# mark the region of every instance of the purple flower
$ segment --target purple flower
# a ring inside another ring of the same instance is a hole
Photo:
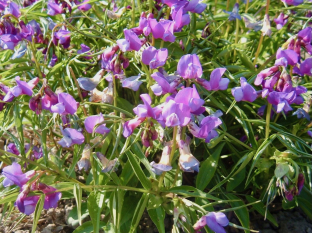
[[[5,9],[4,14],[11,14],[15,16],[17,18],[19,18],[21,14],[20,9],[19,11],[19,6],[14,2],[10,2]]]
[[[286,24],[288,20],[288,16],[285,17],[284,13],[283,12],[275,19],[274,20],[275,24],[276,22],[276,26],[277,30],[279,30]]]
[[[160,160],[159,163],[156,163],[153,161],[150,163],[152,167],[152,171],[157,175],[161,175],[164,172],[170,171],[172,168],[171,164],[170,163],[170,159],[171,147],[170,143],[167,143],[167,144],[163,149],[162,155]]]
[[[47,14],[53,16],[58,15],[56,14],[61,14],[63,13],[63,9],[61,5],[57,4],[54,0],[49,0],[48,4],[47,5]]]
[[[207,225],[210,229],[216,233],[226,233],[225,229],[223,228],[229,224],[229,221],[224,213],[218,212],[209,212],[208,214],[200,218],[193,227],[196,231],[200,230],[200,229],[205,227]]]
[[[303,3],[303,0],[282,0],[280,1],[284,2],[289,5],[294,5],[295,6],[299,5]]]
[[[198,13],[198,14],[202,13],[206,8],[208,6],[204,3],[202,3],[198,0],[192,0],[188,2],[184,7],[185,12],[186,11],[189,11],[193,13]]]
[[[143,51],[142,56],[142,62],[147,65],[149,65],[151,69],[155,69],[165,64],[168,56],[168,51],[166,48],[158,49],[158,50],[152,46],[149,47]]]
[[[53,187],[46,185],[42,183],[39,183],[38,186],[38,190],[44,193],[45,195],[44,205],[44,209],[55,208],[57,207],[57,204],[59,200],[60,200],[62,195],[61,192],[56,192],[56,190],[58,190]]]
[[[298,39],[299,39],[305,42],[306,43],[311,43],[312,35],[312,28],[310,27],[308,27],[298,32]]]
[[[312,58],[310,58],[312,57],[308,58],[301,63],[300,66],[300,72],[303,76],[305,74],[311,76],[312,76]]]
[[[159,72],[155,72],[157,73],[154,73],[150,76],[158,83],[153,85],[152,84],[151,88],[156,96],[164,95],[168,93],[176,93],[177,91],[176,89],[179,84],[181,80],[178,76],[172,75],[163,74]]]
[[[143,82],[138,80],[141,78],[141,74],[137,75],[139,76],[134,76],[127,78],[121,80],[122,84],[122,87],[132,89],[134,91],[138,91],[138,90],[140,86]]]
[[[297,117],[298,119],[305,118],[309,121],[310,121],[310,117],[309,115],[304,109],[300,108],[296,110],[292,115],[297,115]]]
[[[148,36],[151,32],[151,29],[149,25],[148,19],[146,17],[145,12],[143,12],[140,17],[139,24],[139,26],[135,28],[132,28],[133,31],[138,35],[144,34],[144,36]]]
[[[39,78],[35,78],[29,81],[28,83],[24,81],[21,81],[19,76],[18,75],[15,79],[17,84],[18,85],[11,88],[10,88],[3,99],[3,101],[7,102],[11,102],[14,98],[15,97],[17,97],[21,95],[27,95],[32,96],[32,89],[36,86],[39,81]]]
[[[172,18],[174,22],[174,31],[177,31],[175,32],[181,31],[182,27],[189,24],[190,22],[190,15],[188,14],[184,14],[185,10],[184,7],[182,7],[175,9],[176,8],[172,8]]]
[[[190,109],[191,111],[190,107],[182,103],[177,103],[173,100],[171,98],[165,105],[162,111],[162,116],[165,121],[165,125],[168,127],[181,126],[186,126],[189,122],[191,118]]]
[[[220,124],[221,126],[222,122],[219,118],[221,115],[222,117],[222,113],[219,109],[217,112],[211,115],[204,118],[203,119],[200,124],[200,127],[197,126],[194,122],[190,122],[188,126],[191,133],[196,137],[205,139],[205,143],[209,143],[211,139],[218,136],[218,134],[216,130],[213,129],[217,128]]]
[[[255,32],[258,31],[262,29],[262,21],[256,21],[258,22],[252,21],[248,18],[245,16],[243,16],[243,19],[245,23],[245,27],[246,27],[255,31]]]
[[[42,97],[40,93],[36,94],[35,96],[30,99],[29,104],[29,108],[37,114],[37,115],[41,113],[42,109],[41,100],[42,102]]]
[[[13,143],[9,143],[7,146],[7,150],[5,151],[12,153],[16,155],[19,155],[20,153],[17,148],[15,144]]]
[[[37,203],[39,199],[39,196],[33,196],[27,197],[29,190],[25,189],[19,194],[16,200],[16,201],[15,205],[18,207],[19,211],[27,215],[28,215],[32,214],[35,210]]]
[[[79,103],[75,101],[75,100],[70,94],[66,93],[62,93],[58,94],[58,103],[49,107],[51,108],[51,112],[61,114],[72,114],[72,115],[76,113],[77,109]]]
[[[209,91],[211,91],[226,90],[230,81],[228,78],[221,78],[224,73],[227,70],[224,68],[217,68],[213,70],[210,76],[210,81],[208,81],[204,79],[199,79],[201,78],[196,79],[196,82],[203,86],[203,87]]]
[[[278,106],[277,107],[276,112],[279,113],[283,110],[286,112],[290,111],[292,109],[289,104],[290,103],[296,98],[296,94],[295,91],[289,92],[291,93],[279,92],[274,91],[270,93],[269,94],[267,99],[270,104]]]
[[[149,25],[150,25],[153,36],[156,39],[161,39],[165,41],[173,42],[175,41],[175,37],[173,33],[174,29],[174,25],[175,25],[174,21],[166,20],[162,19],[158,23],[156,19],[149,19]]]
[[[260,72],[257,76],[254,82],[255,85],[258,86],[262,84],[265,78],[266,78],[277,72],[279,69],[279,67],[278,66],[275,66],[268,68]]]
[[[82,77],[77,79],[79,85],[83,90],[90,91],[94,90],[100,82],[102,78],[105,73],[105,71],[104,69],[100,69],[95,75],[93,78],[88,78]]]
[[[53,54],[49,63],[48,66],[50,68],[54,67],[58,59],[56,55],[54,54]]]
[[[21,167],[18,163],[14,162],[13,161],[12,165],[8,166],[4,168],[2,173],[5,177],[5,179],[3,181],[3,186],[6,187],[16,184],[14,185],[21,187],[27,183],[35,174],[35,171],[33,170],[29,171],[24,174],[21,169]]]
[[[85,44],[81,44],[81,49],[77,51],[77,54],[80,54],[85,53],[89,55],[92,54],[90,52],[88,53],[86,52],[90,51],[90,47],[86,46]],[[91,59],[93,57],[86,56],[83,58],[87,59]]]
[[[89,1],[90,0],[85,0],[81,3],[80,1],[76,0],[75,0],[75,4],[80,6],[78,6],[78,9],[82,11],[87,11],[92,8],[92,5],[88,3]]]
[[[124,137],[128,137],[133,133],[134,129],[138,127],[146,118],[144,117],[137,117],[137,118],[130,120],[126,122],[125,123],[123,126],[123,135]]]
[[[70,31],[64,30],[58,30],[60,31],[54,32],[53,41],[53,43],[56,45],[60,44],[63,45],[63,48],[66,49],[70,46],[70,40],[71,34],[70,36]]]
[[[124,31],[125,39],[121,39],[117,40],[117,45],[119,46],[120,50],[124,52],[129,51],[134,51],[132,50],[139,51],[142,45],[142,43],[138,36],[131,30],[127,29],[124,29]]]
[[[104,124],[104,118],[100,112],[100,115],[96,115],[87,117],[84,122],[86,130],[89,133],[91,133],[95,132],[100,134],[104,134],[109,132],[110,130],[105,125],[107,124]],[[94,130],[95,126],[97,128]]]
[[[286,65],[283,66],[285,66],[289,65],[294,66],[298,63],[299,59],[299,55],[294,51],[289,49],[284,50],[280,48],[279,48],[277,52],[276,57],[277,60],[282,59],[286,59]]]
[[[200,78],[203,72],[202,71],[202,67],[198,57],[196,54],[188,54],[183,56],[182,56],[178,63],[177,69],[177,73],[185,79],[189,78],[191,79],[196,78]]]
[[[174,100],[176,103],[181,103],[189,107],[190,109],[190,113],[197,115],[198,115],[204,112],[205,110],[205,108],[201,106],[205,103],[205,101],[201,99],[199,95],[195,86],[194,84],[193,87],[188,87],[181,90],[178,93],[175,97]]]
[[[7,49],[14,50],[14,47],[20,42],[22,38],[21,39],[20,35],[7,34],[2,34],[4,35],[0,35],[0,47],[5,50]]]
[[[239,4],[237,3],[235,3],[233,8],[232,12],[227,11],[223,10],[225,13],[229,14],[229,21],[235,20],[236,19],[241,20],[241,17],[239,13]]]
[[[59,144],[63,147],[69,147],[75,144],[79,144],[79,145],[83,143],[84,142],[84,138],[83,134],[78,131],[78,130],[70,128],[64,128],[66,129],[61,129],[63,136],[63,138],[57,143]]]
[[[252,102],[257,98],[257,93],[255,89],[246,81],[246,78],[242,77],[240,79],[241,87],[236,87],[231,90],[232,94],[237,102],[241,101],[245,101]]]
[[[189,144],[186,143],[182,140],[181,140],[178,142],[180,155],[179,160],[179,165],[182,171],[187,172],[191,172],[193,173],[194,171],[199,172],[199,161],[191,154]]]

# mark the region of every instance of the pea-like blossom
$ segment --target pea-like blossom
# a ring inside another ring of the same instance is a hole
[[[3,186],[6,187],[16,184],[14,185],[21,187],[27,183],[35,174],[35,171],[33,170],[29,171],[25,173],[22,172],[21,167],[18,163],[14,162],[13,161],[12,165],[8,166],[4,168],[2,173],[5,177],[5,179],[3,181]]]
[[[230,81],[228,78],[221,78],[224,73],[227,70],[224,68],[217,68],[213,70],[210,76],[210,81],[205,80],[200,78],[196,79],[196,82],[203,86],[203,87],[209,91],[211,91],[226,90]]]
[[[158,23],[156,19],[151,18],[150,20],[149,18],[149,24],[154,38],[157,39],[161,39],[164,41],[174,42],[175,41],[174,30],[174,25],[175,25],[174,21],[167,20],[161,19]]]
[[[191,172],[193,173],[194,171],[199,172],[199,162],[191,153],[190,149],[189,144],[188,144],[182,140],[181,140],[178,142],[180,155],[179,160],[179,165],[182,171],[187,172]]]
[[[282,50],[284,49],[279,48],[277,52],[276,57],[277,61],[281,59],[282,59],[285,61],[281,64],[276,64],[275,62],[275,65],[281,65],[286,67],[288,65],[294,66],[298,63],[299,59],[299,55],[293,50],[288,49]]]
[[[161,175],[164,172],[170,171],[172,168],[171,164],[170,163],[170,156],[171,150],[172,145],[169,143],[167,143],[163,149],[163,151],[159,163],[156,163],[153,161],[150,163],[152,167],[152,171],[157,175]]]
[[[230,12],[231,11],[226,11],[224,10],[225,13],[229,14],[229,21],[235,20],[236,19],[241,20],[241,17],[239,13],[239,4],[237,3],[235,3],[232,11]]]
[[[189,106],[185,104],[181,103],[177,103],[177,102],[171,99],[165,105],[162,110],[162,116],[165,121],[165,125],[168,127],[181,126],[186,126],[189,122],[191,118],[191,114],[190,112],[191,110]]]
[[[305,75],[304,74],[311,76],[312,76],[312,59],[311,57],[306,59],[300,64],[300,70],[301,74]]]
[[[67,49],[70,45],[71,38],[70,31],[66,30],[60,30],[56,32],[54,32],[53,39],[53,43],[56,45],[60,44],[61,45],[62,45],[64,49]]]
[[[49,0],[47,6],[47,14],[53,16],[60,14],[64,13],[63,12],[63,9],[61,5],[57,4],[54,0]]]
[[[229,224],[229,221],[224,213],[220,212],[210,212],[206,215],[205,215],[198,220],[193,227],[196,231],[197,231],[206,226],[208,226],[213,232],[218,233],[226,233],[225,229],[223,228]]]
[[[78,4],[78,9],[82,11],[87,11],[93,7],[91,6],[93,5],[89,4],[89,0],[84,0],[81,2],[78,0],[76,0],[74,1],[77,6]]]
[[[127,29],[124,29],[124,31],[125,39],[121,39],[117,40],[117,45],[119,46],[120,50],[124,52],[129,51],[134,51],[132,50],[139,51],[142,45],[142,43],[138,36],[131,30]]]
[[[151,76],[157,83],[151,86],[152,91],[153,91],[156,96],[164,95],[168,93],[172,93],[173,94],[177,92],[176,87],[180,84],[181,80],[182,79],[178,76],[174,75],[168,75],[167,73],[163,72],[164,73],[158,72],[156,72],[151,75]]]
[[[202,76],[203,70],[202,72],[202,67],[198,57],[196,54],[188,54],[181,57],[178,63],[177,69],[177,73],[182,77],[185,79],[190,79],[199,78]]]
[[[275,19],[274,20],[275,24],[276,22],[276,26],[277,30],[280,30],[288,21],[288,16],[285,17],[284,13],[282,11],[279,16]]]
[[[218,126],[222,124],[222,122],[219,117],[222,116],[222,112],[219,110],[213,114],[202,119],[199,126],[197,126],[195,122],[191,121],[188,126],[189,129],[192,134],[196,137],[205,139],[205,142],[209,144],[210,140],[218,136],[218,134],[216,130],[215,130]]]
[[[91,53],[87,51],[90,51],[90,47],[86,46],[88,45],[83,44],[79,45],[81,46],[81,49],[79,50],[77,50],[77,54],[80,54],[85,53],[89,55],[91,55]],[[83,57],[86,59],[90,59],[93,57],[87,56]]]
[[[107,128],[105,123],[104,122],[104,118],[101,112],[100,115],[96,115],[87,117],[84,122],[86,130],[89,133],[93,133],[93,132],[101,134],[103,134],[107,133],[111,130]]]
[[[72,115],[76,113],[78,105],[79,104],[70,94],[66,93],[61,93],[59,94],[58,95],[58,103],[55,103],[57,104],[51,106],[51,112],[61,114],[72,114]]]
[[[289,5],[297,6],[303,3],[305,1],[301,0],[282,0],[280,1],[287,3],[285,4]]]
[[[282,92],[278,92],[274,91],[270,93],[269,92],[268,99],[267,97],[268,102],[272,104],[277,106],[276,112],[279,113],[283,110],[286,112],[291,111],[292,109],[290,105],[291,102],[296,98],[296,94],[295,91],[293,91],[288,93]]]
[[[157,50],[155,47],[151,46],[149,47],[143,51],[142,56],[142,62],[147,65],[149,65],[151,69],[155,69],[164,65],[165,65],[168,55],[168,51],[166,48],[162,48]]]
[[[133,31],[138,35],[144,34],[144,36],[148,36],[151,32],[151,27],[149,26],[149,22],[147,18],[146,19],[146,15],[145,12],[143,12],[140,17],[139,22],[139,26],[134,28],[132,28],[132,32]]]
[[[140,86],[143,82],[139,80],[141,78],[141,74],[137,75],[139,76],[132,76],[128,78],[125,78],[121,80],[122,86],[122,87],[132,89],[134,91],[138,91],[138,90]]]
[[[63,138],[57,143],[59,144],[63,147],[69,147],[75,144],[79,144],[79,145],[83,143],[84,141],[84,137],[82,133],[75,129],[71,128],[64,128],[66,129],[61,129],[63,136]]]
[[[252,102],[257,98],[257,93],[255,89],[247,82],[246,78],[242,77],[240,79],[241,87],[236,87],[231,90],[232,94],[237,102],[241,101],[245,101]]]
[[[20,8],[15,2],[11,1],[11,3],[10,1],[4,11],[4,14],[11,14],[15,16],[17,18],[19,18],[21,15]]]

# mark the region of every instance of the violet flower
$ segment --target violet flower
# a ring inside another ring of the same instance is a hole
[[[210,81],[208,81],[204,79],[199,79],[201,78],[196,79],[196,82],[203,86],[203,87],[209,91],[211,91],[226,90],[230,81],[228,78],[221,78],[224,73],[227,70],[224,68],[217,68],[213,70],[210,76]]]
[[[149,47],[143,51],[142,56],[142,61],[144,64],[149,65],[151,69],[155,69],[161,66],[165,65],[168,55],[168,51],[166,48],[158,49],[158,50],[152,46]]]
[[[22,38],[21,39],[20,35],[7,34],[2,34],[4,35],[0,35],[0,47],[5,50],[10,49],[10,50],[14,50],[14,47],[20,42]]]
[[[245,101],[252,102],[257,98],[257,93],[255,89],[247,82],[246,78],[242,77],[240,79],[241,87],[236,87],[231,90],[232,94],[237,102],[241,101]]]
[[[79,104],[70,94],[66,93],[62,93],[58,94],[58,103],[54,105],[51,106],[51,111],[52,113],[65,114],[70,114],[72,115],[76,113],[77,109],[77,108]]]
[[[223,228],[229,224],[229,221],[224,213],[218,212],[209,212],[208,214],[202,217],[197,221],[193,227],[196,231],[200,230],[200,229],[205,227],[207,225],[213,232],[218,233],[226,233],[225,229]]]
[[[177,73],[182,77],[185,79],[187,79],[200,78],[203,72],[202,71],[202,67],[198,57],[196,54],[188,54],[181,57],[178,63],[177,69]]]
[[[138,35],[144,34],[144,36],[148,36],[151,32],[151,29],[149,25],[148,19],[146,17],[145,12],[142,12],[141,17],[140,15],[139,26],[135,28],[132,28],[132,31],[136,33]]]
[[[193,87],[188,87],[183,89],[178,92],[174,99],[175,102],[177,103],[181,103],[189,107],[190,109],[190,113],[197,115],[198,115],[204,112],[206,110],[205,109],[202,105],[206,102],[202,99],[201,99],[199,95],[195,86],[194,84]]]
[[[127,78],[121,80],[122,86],[122,87],[132,89],[134,91],[138,91],[138,90],[140,86],[143,82],[138,80],[141,78],[141,74],[137,75],[139,76],[134,76]]]
[[[274,91],[270,93],[269,94],[267,99],[270,104],[278,106],[277,107],[276,112],[279,113],[283,110],[286,112],[292,110],[289,103],[290,103],[296,98],[296,94],[295,91],[293,91],[289,93],[279,92]]]
[[[198,0],[191,0],[184,6],[184,10],[187,11],[189,11],[193,13],[197,13],[200,14],[206,9],[207,5]]]
[[[174,31],[177,32],[181,31],[182,27],[186,25],[190,24],[190,15],[186,13],[187,14],[183,13],[186,11],[184,7],[182,7],[175,9],[176,8],[172,8],[171,14],[174,22]]]
[[[78,130],[70,128],[64,128],[66,129],[61,129],[63,136],[63,138],[57,143],[59,144],[63,147],[69,147],[75,144],[79,144],[79,145],[83,143],[84,142],[84,138],[83,134],[78,131]]]
[[[288,16],[285,17],[284,13],[282,11],[279,16],[275,19],[274,20],[275,24],[276,22],[276,26],[277,30],[280,30],[288,21]]]
[[[78,0],[76,0],[74,1],[76,5],[80,5],[78,7],[79,10],[83,11],[87,11],[93,7],[91,6],[93,5],[89,4],[89,0],[84,0],[81,2]]]
[[[165,105],[162,111],[162,116],[165,121],[165,125],[168,127],[181,126],[186,126],[189,122],[191,118],[190,110],[191,112],[191,110],[189,106],[182,103],[177,103],[173,100],[171,98]]]
[[[277,60],[281,59],[285,59],[286,63],[286,66],[289,65],[294,66],[298,63],[299,59],[299,55],[293,50],[288,49],[284,50],[280,48],[279,48],[277,52],[276,57]],[[274,64],[277,65],[281,65],[279,64]],[[285,65],[285,64],[283,65],[284,67]],[[285,63],[284,61],[283,63]]]
[[[312,76],[312,59],[311,57],[306,59],[300,64],[300,72],[303,76],[305,74],[311,76]]]
[[[175,41],[175,37],[173,33],[174,29],[174,25],[175,25],[174,21],[167,20],[161,19],[158,23],[156,19],[149,19],[149,24],[154,38],[157,39],[161,39],[164,41],[174,42]]]
[[[56,32],[54,32],[53,41],[54,45],[55,45],[61,44],[65,50],[66,49],[70,46],[70,40],[71,34],[70,36],[70,31],[66,30],[60,30]]]
[[[262,29],[262,21],[256,21],[258,22],[252,21],[250,19],[245,16],[243,16],[243,19],[245,23],[245,27],[253,30],[256,32]]]
[[[310,121],[310,117],[308,113],[303,109],[302,108],[298,108],[292,115],[297,115],[297,117],[298,119],[305,118],[309,121]]]
[[[61,5],[57,4],[54,0],[49,0],[47,6],[47,14],[53,16],[60,14],[64,13],[63,12],[63,9]]]
[[[27,95],[32,96],[32,89],[36,86],[39,81],[39,78],[35,78],[29,81],[28,83],[24,81],[21,81],[19,76],[18,75],[15,79],[17,84],[18,85],[11,88],[10,88],[3,99],[3,101],[7,102],[11,102],[14,98],[15,97],[17,97],[21,95]]]
[[[91,53],[87,51],[90,51],[90,47],[86,46],[88,45],[83,44],[79,45],[81,46],[81,49],[77,51],[77,54],[80,54],[85,53],[89,55],[91,55]],[[92,59],[92,57],[86,56],[83,58],[88,59]]]
[[[303,3],[305,1],[301,0],[282,0],[280,1],[287,3],[285,4],[289,5],[297,6]]]
[[[54,54],[53,54],[49,63],[48,66],[50,68],[54,67],[56,63],[58,60],[57,56]]]
[[[14,162],[10,165],[4,168],[2,173],[5,177],[5,179],[3,181],[3,186],[6,187],[13,185],[17,185],[17,186],[21,187],[27,183],[35,174],[35,171],[33,170],[29,171],[25,173],[22,172],[21,167],[18,163]]]
[[[229,14],[229,21],[235,20],[236,19],[241,20],[241,17],[239,13],[239,4],[237,3],[235,3],[232,11],[231,12],[223,10],[225,13]]]
[[[151,88],[156,96],[164,95],[168,93],[172,93],[173,94],[177,92],[176,87],[180,84],[181,80],[178,76],[173,75],[163,74],[159,72],[156,72],[151,75],[151,77],[158,83],[151,86]]]
[[[117,40],[117,45],[119,46],[120,50],[124,52],[129,51],[134,51],[132,50],[139,51],[142,45],[142,43],[138,36],[131,30],[127,29],[124,29],[124,31],[125,39],[121,39]]]
[[[160,163],[156,163],[153,161],[149,164],[152,166],[152,170],[156,175],[160,175],[164,172],[170,171],[172,168],[171,164],[170,163],[170,158],[171,148],[172,150],[170,143],[167,143],[167,144],[163,149],[160,161],[158,162]]]
[[[191,121],[188,126],[189,129],[192,134],[196,137],[205,139],[205,142],[209,144],[210,140],[218,136],[218,134],[216,130],[215,130],[218,126],[222,124],[222,122],[219,118],[221,115],[222,117],[222,112],[219,110],[213,114],[202,119],[202,120],[199,127],[193,122]]]
[[[104,118],[101,112],[100,115],[96,115],[87,117],[84,122],[85,126],[87,132],[92,134],[93,132],[101,134],[103,134],[107,133],[111,130],[107,128],[105,123],[104,122]],[[96,128],[96,129],[93,128],[97,127]]]
[[[21,13],[19,9],[20,8],[16,3],[12,1],[13,2],[9,2],[9,3],[5,9],[4,12],[4,14],[11,14],[15,16],[17,18],[19,18],[21,15]]]
[[[199,172],[199,161],[191,154],[189,144],[185,143],[183,140],[181,140],[178,142],[180,155],[179,160],[179,165],[182,171],[187,172],[191,172],[193,173],[194,171]]]

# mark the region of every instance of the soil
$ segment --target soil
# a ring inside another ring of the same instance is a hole
[[[296,208],[289,210],[282,210],[280,207],[275,210],[271,210],[271,212],[277,221],[279,226],[277,227],[272,224],[267,220],[264,220],[262,216],[252,212],[251,215],[251,222],[250,227],[254,230],[258,230],[262,233],[312,233],[312,220],[307,218],[305,214],[298,208]],[[36,233],[71,233],[78,225],[74,226],[70,225],[67,220],[70,212],[74,207],[74,200],[63,200],[59,202],[59,206],[55,209],[43,210],[42,214],[38,222]],[[1,233],[30,233],[31,231],[33,219],[33,215],[27,216],[20,221],[21,214],[14,210],[14,212],[6,219],[2,219],[0,230]],[[138,232],[151,233],[156,233],[158,232],[156,227],[151,220],[145,211],[138,227]],[[172,216],[166,216],[165,223],[166,233],[169,233],[173,222]],[[240,225],[238,220],[233,213],[228,213],[229,221],[235,224]],[[225,229],[229,233],[242,233],[243,230],[227,226]],[[86,221],[90,221],[89,216],[83,220]],[[0,210],[2,213],[2,207]]]

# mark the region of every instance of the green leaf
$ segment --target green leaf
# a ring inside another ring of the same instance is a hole
[[[249,213],[247,207],[242,207],[244,208],[241,208],[234,210],[235,213],[243,227],[249,229],[250,227],[249,222],[250,224],[249,217]],[[240,201],[236,202],[230,202],[230,204],[233,208],[237,207],[241,207],[245,205],[243,201]],[[237,195],[230,194],[226,194],[227,198],[230,200],[234,200],[241,199],[236,196]],[[245,230],[246,233],[250,231],[246,230]]]
[[[286,174],[288,173],[289,169],[289,165],[285,163],[279,163],[279,165],[278,163],[274,172],[276,178],[281,178]]]
[[[2,196],[0,202],[1,205],[5,203],[12,202],[10,201],[14,201],[16,200],[18,195],[19,195],[19,192],[17,192],[4,196],[0,195]]]
[[[196,187],[200,190],[204,190],[207,186],[213,177],[217,168],[221,152],[225,144],[226,143],[222,143],[218,145],[212,155],[210,156],[201,164],[199,172],[196,179]]]
[[[278,227],[278,224],[276,220],[273,215],[269,212],[269,210],[268,209],[266,214],[265,211],[266,213],[265,205],[261,202],[259,203],[257,203],[253,204],[253,208],[259,213],[263,216],[267,215],[266,216],[266,218],[273,224],[277,227]],[[245,195],[247,196],[245,196],[247,200],[249,203],[256,202],[257,200],[257,199],[251,196]]]
[[[38,201],[35,209],[33,222],[32,229],[31,233],[35,233],[39,218],[40,218],[41,212],[43,208],[44,204],[45,195],[40,195],[40,197]]]
[[[88,198],[87,204],[88,202],[88,208],[93,226],[93,231],[95,232],[99,232],[100,226],[100,217],[104,202],[104,194],[97,192],[93,191],[95,192],[91,192]]]
[[[138,162],[132,153],[128,153],[127,156],[135,174],[141,183],[143,187],[147,190],[150,190],[152,186],[150,180],[148,179],[147,178],[143,171]]]
[[[81,208],[82,194],[82,190],[79,184],[75,184],[74,187],[73,191],[75,198],[77,206],[77,210],[78,216],[79,225],[83,224],[82,223],[81,212]]]
[[[165,224],[164,226],[165,213],[164,209],[160,206],[154,209],[149,209],[148,212],[149,215],[152,220],[156,226],[158,230],[158,232],[163,233],[165,233]]]
[[[144,211],[147,205],[149,197],[149,194],[145,193],[144,192],[135,210],[134,215],[132,219],[130,231],[130,233],[136,232],[136,229],[140,221]]]
[[[229,192],[233,190],[242,183],[246,176],[246,169],[244,169],[242,170],[235,175],[233,175],[233,178],[232,176],[229,182],[228,182],[226,187],[226,191]]]
[[[83,225],[79,223],[79,219],[78,215],[77,206],[75,206],[70,212],[67,220],[70,225],[74,227],[76,227],[80,224],[81,225]],[[81,208],[81,213],[80,219],[83,220],[88,217],[89,217],[89,212],[87,208],[87,203],[85,202],[86,203],[82,203]]]
[[[95,233],[94,228],[93,230],[93,225],[92,221],[88,221],[84,223],[73,231],[73,233],[90,233],[94,232]],[[104,222],[99,222],[99,229],[105,226],[107,224]]]
[[[20,140],[20,146],[19,150],[22,156],[25,157],[24,140],[23,126],[22,124],[21,111],[20,106],[17,104],[15,104],[14,107],[14,116],[15,124]]]
[[[182,186],[178,187],[174,187],[168,190],[167,192],[169,192],[184,196],[189,197],[196,197],[200,198],[209,199],[217,201],[219,201],[222,199],[217,198],[212,195],[202,192],[202,191],[191,186]]]

